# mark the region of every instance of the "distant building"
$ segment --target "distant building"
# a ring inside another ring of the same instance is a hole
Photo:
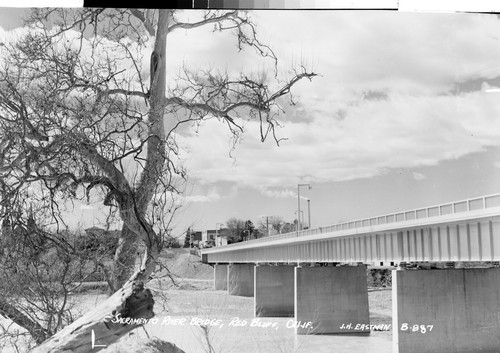
[[[215,240],[215,246],[223,246],[228,244],[228,240],[230,233],[229,229],[224,228],[222,229],[218,229],[217,232]]]
[[[186,237],[189,237],[189,246],[192,247],[199,247],[203,240],[203,232],[201,231],[195,231],[188,229],[187,234],[186,232]]]
[[[193,231],[191,234],[193,242],[199,242],[203,241],[203,232],[201,231]]]
[[[227,245],[228,241],[229,231],[228,229],[219,229],[215,230],[209,229],[210,230],[196,231],[190,231],[190,239],[189,244],[190,242],[191,247],[201,247],[218,246]]]
[[[214,241],[215,243],[218,234],[219,232],[219,230],[207,230],[206,233],[206,241]]]

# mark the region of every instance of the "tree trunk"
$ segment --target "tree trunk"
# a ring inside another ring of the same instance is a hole
[[[79,353],[96,352],[115,342],[126,333],[144,324],[146,320],[139,320],[143,322],[127,324],[117,322],[116,318],[128,319],[149,319],[154,316],[153,309],[154,300],[150,291],[144,288],[142,281],[129,281],[126,285],[97,307],[85,315],[55,334],[46,341],[32,350],[31,353],[61,353],[66,352]]]
[[[133,232],[124,224],[118,241],[118,245],[114,256],[110,288],[111,293],[115,292],[124,285],[134,272],[136,269],[134,268],[138,256],[137,253],[137,245],[138,239],[137,235]]]
[[[134,191],[125,198],[120,206],[121,212],[121,217],[125,224],[117,251],[115,255],[115,262],[113,272],[113,287],[118,288],[127,279],[134,262],[128,254],[128,249],[132,249],[138,240],[143,239],[147,252],[141,267],[142,271],[136,278],[146,281],[155,270],[159,254],[159,239],[154,230],[144,217],[149,204],[155,193],[157,184],[162,176],[166,159],[165,144],[165,122],[166,64],[166,43],[168,32],[168,26],[171,19],[171,10],[159,10],[158,23],[153,51],[150,61],[150,108],[148,120],[150,138],[148,138],[146,163],[140,177],[140,181]]]

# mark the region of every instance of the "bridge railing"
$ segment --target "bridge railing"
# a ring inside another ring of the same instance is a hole
[[[493,194],[454,202],[421,208],[357,220],[339,223],[334,225],[298,231],[270,236],[238,243],[230,244],[223,247],[236,247],[265,242],[326,233],[361,228],[406,221],[440,216],[465,212],[495,207],[500,207],[500,194]]]

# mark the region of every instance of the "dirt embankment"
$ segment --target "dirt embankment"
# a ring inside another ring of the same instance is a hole
[[[200,257],[189,253],[189,249],[166,249],[160,256],[161,264],[166,266],[171,275],[175,278],[195,279],[202,280],[209,280],[213,279],[213,267],[209,265],[202,263]]]

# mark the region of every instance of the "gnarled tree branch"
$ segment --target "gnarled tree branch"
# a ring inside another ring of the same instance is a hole
[[[26,315],[22,312],[18,310],[15,306],[7,302],[6,298],[0,297],[0,315],[11,320],[18,325],[24,328],[28,331],[35,341],[38,344],[42,343],[46,338],[53,335],[37,322]]]

